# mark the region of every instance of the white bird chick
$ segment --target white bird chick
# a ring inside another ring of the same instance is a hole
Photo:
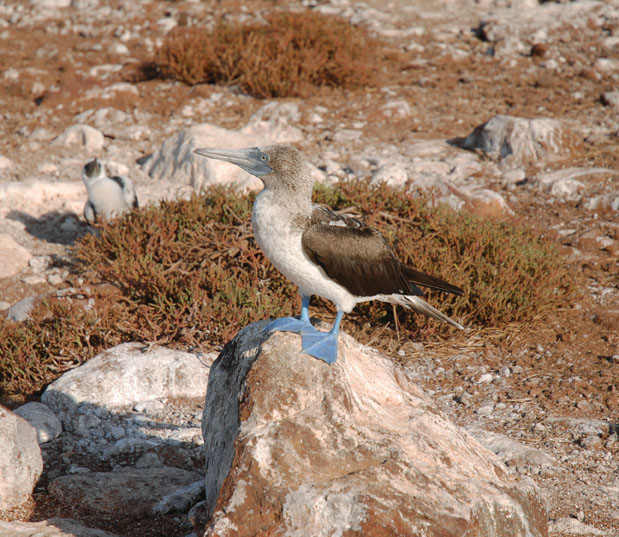
[[[110,219],[119,216],[133,208],[138,208],[138,201],[132,181],[128,178],[120,176],[107,176],[103,164],[96,158],[87,163],[82,169],[82,179],[87,189],[88,199],[84,207],[84,216],[89,225],[104,219]]]

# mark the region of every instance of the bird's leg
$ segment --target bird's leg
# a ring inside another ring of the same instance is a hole
[[[309,307],[310,297],[302,295],[302,310],[300,319],[293,317],[288,317],[276,319],[267,325],[265,329],[267,331],[285,331],[303,334],[315,333],[315,330],[310,322],[309,315]]]
[[[322,332],[314,331],[314,333],[302,333],[302,347],[304,352],[314,357],[322,360],[329,364],[334,363],[337,359],[339,327],[344,313],[338,310],[334,324],[330,332]]]

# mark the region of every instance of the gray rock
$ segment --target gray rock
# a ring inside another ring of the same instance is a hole
[[[104,142],[104,136],[100,131],[88,125],[82,124],[77,124],[69,127],[61,134],[49,143],[53,146],[59,146],[70,147],[76,145],[81,147],[89,152],[99,151],[103,148]]]
[[[4,537],[118,537],[117,535],[102,530],[86,527],[71,519],[53,517],[48,520],[40,522],[14,522],[0,521],[0,534]]]
[[[609,17],[612,17],[612,6],[600,9],[600,3],[590,1],[568,2],[545,2],[540,4],[537,0],[522,0],[518,2],[510,2],[511,7],[504,9],[496,9],[483,16],[480,22],[479,32],[483,38],[493,44],[494,54],[503,55],[528,54],[533,44],[547,42],[550,34],[555,34],[565,28],[566,38],[575,32],[584,32],[590,24],[604,16],[607,9]]]
[[[199,474],[178,468],[165,467],[161,468],[124,469],[120,472],[93,472],[59,477],[48,484],[49,493],[56,499],[93,514],[114,515],[122,512],[124,516],[140,518],[150,515],[154,507],[164,498],[184,486],[190,485],[200,478]]]
[[[598,195],[586,200],[584,205],[586,209],[592,210],[596,210],[619,211],[619,191],[615,191],[610,193]]]
[[[616,110],[619,110],[619,91],[614,91],[610,92],[606,92],[601,95],[601,100],[604,105]]]
[[[31,296],[25,298],[14,304],[8,309],[7,314],[7,318],[13,321],[18,322],[24,322],[30,318],[30,312],[40,299],[39,296]]]
[[[155,505],[152,512],[154,515],[176,513],[186,513],[199,501],[204,498],[204,481],[201,479],[192,484],[182,487],[161,499],[159,503]]]
[[[404,187],[408,181],[408,174],[406,169],[404,166],[397,163],[387,163],[373,171],[371,183],[374,184],[385,183],[390,186],[395,187]]]
[[[43,463],[35,429],[25,420],[4,407],[0,406],[0,466],[0,510],[10,509],[23,503],[31,494],[37,481],[41,475],[43,467]]]
[[[30,402],[17,408],[14,412],[25,419],[35,428],[39,444],[45,443],[58,437],[62,432],[62,425],[59,419],[47,405],[36,402]]]
[[[558,534],[562,535],[566,534],[571,535],[580,535],[589,537],[594,536],[610,536],[606,531],[584,523],[574,518],[564,517],[550,522],[549,527],[549,534]]]
[[[554,197],[563,200],[575,200],[579,199],[585,190],[588,179],[591,176],[613,174],[612,170],[605,168],[587,168],[573,167],[540,174],[533,180]]]
[[[505,463],[511,466],[522,465],[529,465],[546,469],[552,469],[556,467],[557,462],[553,457],[538,449],[523,444],[505,435],[484,430],[478,427],[466,427],[467,431],[478,441],[485,447],[497,455]]]
[[[510,476],[499,459],[447,419],[417,385],[412,384],[398,365],[341,333],[338,360],[332,367],[301,352],[299,336],[287,333],[265,334],[263,321],[244,328],[224,349],[212,367],[203,420],[203,433],[206,450],[206,511],[212,514],[208,530],[220,536],[252,536],[265,527],[280,535],[344,535],[348,532],[361,535],[478,534],[483,527],[486,536],[546,536],[547,524],[543,499],[532,481]]]
[[[241,188],[260,189],[262,184],[260,180],[234,165],[224,162],[210,159],[194,154],[193,150],[202,147],[233,148],[248,147],[299,141],[302,137],[301,132],[296,128],[289,126],[286,118],[292,114],[289,108],[285,108],[281,113],[277,113],[278,108],[269,103],[255,113],[245,127],[235,131],[208,124],[197,125],[183,130],[167,139],[144,164],[144,170],[153,178],[192,185],[196,189],[200,189],[210,184],[235,184]]]
[[[51,257],[46,255],[38,255],[32,257],[29,261],[29,265],[33,273],[37,273],[37,274],[41,273],[48,268],[51,263]]]
[[[497,115],[473,130],[463,142],[463,147],[470,150],[479,149],[497,159],[505,168],[512,169],[528,164],[535,165],[540,165],[546,162],[561,159],[566,159],[581,153],[582,149],[582,140],[567,127],[557,120],[546,118],[529,119],[510,116]]]
[[[30,5],[36,8],[60,8],[69,7],[71,4],[71,0],[30,0]]]
[[[203,396],[209,373],[209,368],[215,355],[199,357],[194,354],[158,347],[153,347],[145,350],[143,344],[130,343],[117,346],[98,355],[84,364],[66,373],[47,387],[41,400],[65,419],[65,414],[74,412],[80,405],[100,407],[106,409],[132,409],[137,402],[156,399],[163,400],[179,398],[198,399]]]
[[[6,233],[0,233],[0,279],[10,277],[17,274],[27,267],[31,256],[30,252],[15,241],[12,236]]]
[[[85,98],[92,99],[92,98],[105,99],[114,99],[120,94],[129,94],[139,98],[139,90],[135,85],[125,82],[119,82],[103,88],[92,88],[85,93]]]

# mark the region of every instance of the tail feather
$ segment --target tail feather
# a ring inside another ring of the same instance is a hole
[[[410,281],[417,285],[423,286],[442,291],[448,293],[452,293],[458,295],[463,295],[463,290],[460,288],[445,281],[438,277],[432,276],[403,265],[402,269],[406,278]]]
[[[427,303],[418,296],[407,296],[409,295],[400,297],[404,300],[398,301],[398,302],[405,307],[411,308],[418,312],[422,313],[429,317],[445,322],[463,331],[464,327]]]

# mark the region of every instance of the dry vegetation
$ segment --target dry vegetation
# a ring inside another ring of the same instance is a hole
[[[188,84],[209,83],[236,85],[249,94],[261,98],[306,96],[322,86],[347,88],[357,88],[374,84],[382,48],[378,42],[370,37],[364,29],[354,27],[347,20],[310,12],[276,12],[266,16],[266,25],[229,23],[220,25],[209,31],[201,28],[182,28],[174,31],[158,51],[154,63],[146,66],[147,71],[154,67],[159,76],[182,81]]]
[[[101,225],[99,234],[86,235],[75,247],[76,274],[86,281],[71,299],[48,301],[35,310],[32,320],[20,324],[0,319],[0,388],[6,393],[34,393],[69,368],[122,341],[141,341],[185,347],[203,347],[223,345],[243,326],[256,320],[299,313],[300,303],[296,288],[274,269],[255,244],[250,225],[253,197],[218,187],[185,201],[167,202],[136,211],[119,220]],[[466,326],[499,328],[515,321],[528,321],[558,309],[570,291],[570,277],[553,244],[523,227],[456,212],[445,206],[434,206],[429,198],[382,186],[373,188],[366,182],[344,182],[335,188],[318,186],[314,200],[341,209],[354,205],[370,224],[380,229],[406,263],[441,277],[465,289],[463,298],[429,293],[429,300]],[[361,305],[344,320],[344,329],[361,340],[384,350],[397,338],[393,309],[379,302]],[[401,336],[409,341],[455,335],[452,328],[399,309],[397,322]],[[322,318],[333,316],[333,305],[315,299],[311,313]],[[373,340],[378,325],[386,327],[381,340]],[[87,298],[94,298],[94,307],[86,309]]]

